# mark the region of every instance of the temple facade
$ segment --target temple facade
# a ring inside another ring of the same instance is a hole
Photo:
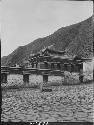
[[[83,69],[83,63],[81,59],[82,58],[74,57],[76,58],[68,57],[65,53],[65,51],[58,51],[52,50],[48,48],[46,48],[42,51],[41,52],[41,53],[36,54],[32,56],[29,60],[29,63],[27,67],[31,68],[44,69],[59,70],[64,71],[75,72],[79,72],[79,69]]]
[[[48,81],[48,76],[54,75],[55,76],[60,76],[64,77],[65,70],[66,71],[71,73],[75,72],[73,73],[78,73],[79,75],[79,79],[82,84],[83,80],[83,73],[85,68],[86,70],[86,65],[85,63],[90,59],[84,59],[82,58],[77,56],[73,57],[68,57],[65,53],[65,51],[57,51],[49,49],[50,48],[46,48],[40,52],[36,54],[31,56],[31,58],[26,62],[28,62],[26,66],[27,67],[19,67],[18,65],[15,67],[4,67],[1,68],[2,72],[2,81],[8,81],[6,80],[7,78],[7,72],[8,68],[9,68],[9,71],[8,72],[11,73],[22,74],[23,76],[23,81],[28,83],[29,81],[29,76],[30,74],[41,75],[43,76],[43,81],[46,82]],[[93,61],[94,63],[94,60]]]

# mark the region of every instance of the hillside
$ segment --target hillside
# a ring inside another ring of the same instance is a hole
[[[17,63],[18,64],[23,64],[23,62],[29,58],[30,54],[39,52],[39,51],[45,47],[49,46],[54,44],[54,48],[61,51],[65,50],[68,55],[81,55],[83,57],[89,58],[93,56],[93,22],[92,17],[91,17],[86,20],[79,23],[75,24],[65,27],[63,27],[56,31],[52,34],[46,37],[37,39],[30,43],[25,46],[21,46],[19,47],[10,54],[9,55],[2,58],[1,59],[1,65],[5,66],[3,65],[9,66],[13,65]]]
[[[90,17],[88,20],[84,21],[81,25],[80,30],[79,28],[79,33],[78,34],[75,38],[68,46],[66,49],[68,53],[68,54],[72,55],[76,54],[74,55],[81,55],[81,56],[86,58],[94,56],[93,55],[93,41],[94,43],[93,38],[93,27],[94,29],[93,25],[93,21]]]

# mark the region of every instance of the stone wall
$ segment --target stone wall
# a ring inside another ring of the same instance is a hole
[[[8,86],[12,86],[16,85],[20,86],[23,85],[23,75],[15,74],[11,74],[7,76],[7,83],[2,83],[2,87],[4,85]],[[32,85],[38,85],[43,82],[43,76],[41,75],[37,75],[33,74],[29,76],[29,83],[27,84]],[[61,82],[62,82],[63,77],[61,76],[57,76],[51,75],[53,76],[49,76],[48,79],[48,83],[52,83],[51,82],[54,84],[55,83],[56,84],[57,82],[57,84]]]

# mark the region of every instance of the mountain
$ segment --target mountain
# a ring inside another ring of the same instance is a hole
[[[64,27],[63,27],[56,31],[52,34],[46,37],[37,39],[30,43],[24,46],[21,46],[19,47],[10,54],[1,58],[1,65],[6,66],[11,66],[17,63],[18,64],[22,64],[27,60],[29,59],[30,54],[33,54],[38,52],[44,48],[49,46],[54,45],[54,49],[59,51],[63,51],[65,50],[67,55],[79,55],[86,58],[89,58],[93,56],[93,26],[94,20],[93,22],[93,17],[91,17],[79,23]]]
[[[70,43],[66,49],[68,53],[68,54],[73,55],[79,55],[86,58],[94,56],[93,55],[93,41],[94,43],[93,36],[93,29],[94,31],[93,27],[94,29],[93,24],[94,23],[92,19],[93,18],[90,18],[86,20],[87,21],[82,22],[81,27],[80,27],[78,35],[76,36],[74,40]]]

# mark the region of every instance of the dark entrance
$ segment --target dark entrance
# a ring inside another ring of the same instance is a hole
[[[24,83],[29,83],[29,74],[23,74],[23,79]]]

